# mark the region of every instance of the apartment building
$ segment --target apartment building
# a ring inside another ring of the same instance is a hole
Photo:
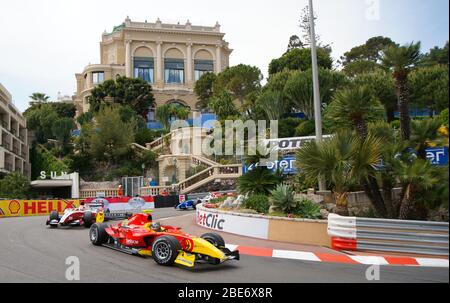
[[[131,21],[129,17],[120,25],[115,27],[111,33],[103,33],[100,45],[100,64],[92,64],[86,67],[82,73],[76,74],[77,90],[74,99],[78,114],[88,111],[90,91],[97,85],[109,79],[113,79],[118,76],[123,76],[141,78],[152,85],[157,106],[169,103],[185,106],[194,111],[197,107],[197,99],[194,93],[194,85],[201,75],[207,72],[219,73],[229,66],[229,57],[232,52],[221,31],[218,23],[212,27],[192,25],[188,20],[185,24],[167,24],[158,19],[155,23]],[[149,115],[149,120],[154,119],[154,108]]]
[[[7,174],[14,172],[18,172],[30,178],[31,172],[29,158],[28,133],[25,119],[21,113],[12,102],[12,96],[0,82],[0,173]]]

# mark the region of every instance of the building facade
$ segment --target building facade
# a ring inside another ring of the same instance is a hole
[[[110,33],[104,33],[100,45],[100,63],[87,66],[82,73],[76,74],[77,84],[77,91],[74,98],[78,115],[89,110],[88,98],[92,89],[106,80],[113,79],[118,76],[141,78],[152,85],[157,106],[169,103],[179,104],[188,107],[194,111],[197,107],[197,99],[194,92],[194,85],[201,75],[207,72],[219,73],[229,66],[229,57],[232,51],[226,41],[218,23],[214,27],[198,26],[192,25],[188,20],[186,24],[170,24],[162,23],[159,19],[154,23],[132,21],[127,17],[124,23],[118,26]],[[149,121],[154,120],[154,112],[150,110]]]
[[[4,174],[8,174],[12,172],[18,172],[29,178],[31,175],[31,168],[29,158],[28,132],[25,118],[12,102],[12,96],[0,82],[0,173]]]

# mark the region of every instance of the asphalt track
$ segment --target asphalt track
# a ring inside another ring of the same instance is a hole
[[[345,264],[301,261],[247,256],[241,256],[241,261],[231,261],[220,266],[216,266],[201,264],[197,269],[187,269],[176,266],[172,267],[158,266],[153,260],[129,255],[102,247],[95,247],[90,243],[87,229],[82,227],[50,229],[45,226],[45,217],[25,217],[23,218],[8,218],[0,219],[0,283],[17,282],[67,282],[65,275],[67,269],[66,258],[76,256],[80,261],[80,282],[131,283],[142,282],[165,283],[187,283],[194,282],[229,283],[251,282],[260,283],[290,283],[331,282],[374,283],[366,280],[365,275],[368,266]],[[390,283],[402,282],[415,283],[449,282],[449,268],[439,268],[396,266],[381,266],[379,282]],[[187,212],[179,212],[172,209],[157,209],[154,214],[155,219],[184,215]]]

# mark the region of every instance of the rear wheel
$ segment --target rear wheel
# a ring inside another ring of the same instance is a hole
[[[89,233],[90,239],[93,244],[97,246],[99,246],[108,242],[110,237],[106,231],[106,229],[107,225],[103,223],[99,224],[96,223],[91,226]]]
[[[94,219],[94,216],[92,212],[90,211],[86,211],[85,213],[84,211],[83,218],[84,226],[87,228],[91,227],[93,223]]]
[[[56,211],[52,211],[50,214],[50,218],[49,216],[50,221],[55,220],[59,221],[59,213]]]
[[[176,259],[181,248],[180,244],[176,238],[171,236],[163,236],[158,238],[153,242],[152,249],[152,254],[153,258],[157,264],[162,265],[173,265]]]

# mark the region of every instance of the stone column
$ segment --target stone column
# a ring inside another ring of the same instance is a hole
[[[163,81],[163,72],[162,74],[163,68],[162,49],[162,43],[161,41],[157,41],[156,43],[157,47],[156,60],[156,83],[161,84]]]
[[[215,65],[216,72],[217,74],[221,72],[222,70],[222,46],[221,44],[217,44],[216,47],[216,67]]]
[[[192,49],[192,45],[194,45],[190,42],[188,43],[187,44],[187,55],[186,74],[186,82],[187,84],[191,84],[193,81],[193,72],[194,74],[193,68]]]
[[[131,46],[131,42],[130,40],[126,40],[126,46],[125,63],[126,77],[131,77],[132,63]]]

